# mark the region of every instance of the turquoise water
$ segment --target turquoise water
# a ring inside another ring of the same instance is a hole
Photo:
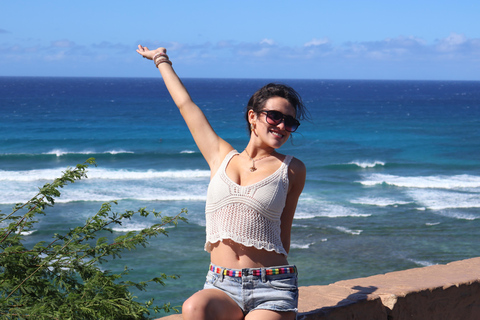
[[[311,114],[310,121],[303,121],[292,142],[281,148],[284,153],[292,154],[304,162],[308,171],[305,189],[300,199],[293,226],[289,262],[298,265],[301,285],[327,284],[339,280],[447,262],[479,256],[480,212],[480,82],[319,80],[284,80],[301,94]],[[209,172],[184,123],[159,79],[45,78],[5,78],[0,78],[0,210],[5,213],[16,203],[29,199],[39,187],[60,175],[62,170],[94,156],[99,167],[89,169],[88,179],[67,187],[57,202],[37,224],[36,231],[26,237],[30,244],[77,225],[96,212],[104,201],[119,200],[117,211],[147,207],[172,216],[187,207],[189,223],[170,229],[169,237],[153,239],[148,248],[125,254],[104,268],[121,270],[127,264],[132,270],[130,276],[137,280],[150,278],[161,272],[180,275],[181,279],[169,281],[165,287],[150,287],[148,292],[137,293],[142,300],[155,297],[158,302],[170,301],[176,306],[202,286],[209,260],[203,249],[204,235],[204,209]],[[195,101],[205,112],[215,130],[239,150],[243,150],[248,138],[243,117],[243,109],[251,94],[270,80],[228,79],[184,79],[185,84]],[[115,234],[139,229],[155,222],[152,217],[147,220],[135,219],[116,229]]]

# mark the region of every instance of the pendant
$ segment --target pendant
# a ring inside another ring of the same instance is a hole
[[[250,172],[253,172],[257,170],[257,168],[253,166],[251,167],[250,168]]]

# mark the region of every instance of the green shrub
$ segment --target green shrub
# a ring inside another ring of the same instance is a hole
[[[60,188],[86,177],[88,165],[95,165],[95,159],[89,159],[84,163],[68,169],[52,183],[45,184],[33,198],[24,204],[17,204],[9,215],[0,213],[0,319],[149,319],[149,314],[164,311],[177,310],[166,303],[161,306],[154,305],[152,300],[143,303],[137,302],[129,289],[134,288],[145,291],[149,283],[163,284],[169,278],[175,279],[179,276],[161,274],[147,281],[137,282],[121,280],[130,271],[127,267],[119,273],[101,270],[99,265],[107,263],[109,258],[119,258],[123,251],[136,249],[139,245],[145,247],[148,243],[148,239],[161,234],[166,235],[165,225],[176,225],[179,220],[186,221],[182,214],[186,213],[185,209],[174,217],[166,217],[155,211],[147,211],[144,207],[136,211],[112,212],[112,205],[117,202],[104,203],[94,216],[87,219],[84,225],[71,229],[65,234],[54,234],[51,241],[42,241],[29,248],[23,245],[23,233],[33,230],[37,215],[45,215],[45,209],[54,205],[56,197],[60,196]],[[99,233],[112,232],[111,226],[120,225],[124,219],[131,219],[134,215],[144,217],[151,215],[159,219],[159,223],[138,232],[129,232],[117,237],[110,243],[106,237],[97,237]]]

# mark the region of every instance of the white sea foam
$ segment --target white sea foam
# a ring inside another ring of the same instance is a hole
[[[317,215],[310,213],[301,212],[297,210],[295,213],[294,219],[312,219],[318,216],[319,215]]]
[[[373,168],[377,166],[385,166],[385,162],[381,161],[353,161],[347,164],[359,166],[358,167],[366,169],[367,168]]]
[[[302,197],[295,214],[295,219],[311,219],[317,217],[327,217],[331,218],[348,217],[368,217],[372,214],[365,214],[358,211],[357,209],[336,204],[325,202],[312,198],[308,198],[302,199]]]
[[[115,155],[116,154],[134,154],[134,152],[133,151],[129,151],[121,149],[119,150],[113,150],[104,152],[104,153],[109,154]]]
[[[418,260],[409,258],[407,258],[407,260],[412,262],[420,266],[426,267],[429,266],[435,265],[437,264],[429,261],[422,260]]]
[[[457,189],[480,188],[480,176],[466,175],[468,174],[448,176],[441,175],[427,176],[416,176],[412,177],[373,173],[375,174],[366,175],[362,181],[357,181],[366,186],[373,186],[383,184],[406,188],[425,188],[448,189]]]
[[[190,154],[197,153],[195,151],[191,150],[184,150],[179,153],[184,154]]]
[[[37,231],[38,230],[32,230],[28,231],[24,231],[20,232],[21,235],[26,236],[30,235]]]
[[[89,178],[60,189],[61,195],[55,202],[64,203],[78,201],[98,201],[103,202],[117,200],[125,200],[130,199],[148,201],[205,201],[209,175],[209,171],[192,170],[170,171],[136,171],[95,169],[88,171]],[[61,175],[61,169],[44,169],[40,170],[14,171],[0,171],[0,204],[8,204],[25,202],[38,193],[38,188]]]
[[[0,181],[28,182],[40,180],[52,180],[60,176],[65,169],[33,169],[35,170],[9,171],[0,170]]]
[[[133,231],[136,232],[140,231],[147,228],[151,227],[152,226],[145,223],[139,223],[131,222],[129,223],[124,223],[123,225],[114,227],[111,229],[115,232],[120,232],[125,233]],[[166,226],[162,228],[165,229],[173,228],[173,226]]]
[[[121,185],[115,185],[115,188],[108,188],[108,186],[97,188],[84,188],[73,190],[65,189],[61,197],[56,201],[62,203],[66,202],[81,201],[96,201],[103,202],[117,200],[126,200],[155,201],[206,201],[206,188],[202,188],[201,186],[184,186],[183,190],[171,190],[160,187],[150,187],[142,186],[140,189],[138,185],[126,184]]]
[[[163,178],[168,179],[185,179],[208,178],[210,177],[210,171],[206,170],[181,170],[159,171],[155,170],[135,171],[126,170],[122,169],[118,170],[111,169],[89,168],[87,176],[88,176],[89,180],[101,179],[106,180],[138,180]],[[53,180],[61,175],[65,170],[65,168],[57,168],[55,169],[40,169],[16,171],[8,171],[0,170],[0,181],[7,181],[28,182],[44,180]]]
[[[55,156],[59,157],[63,156],[69,153],[68,151],[60,149],[53,149],[53,150],[44,153],[44,154],[53,155],[57,155]],[[87,154],[85,155],[91,154],[94,152],[92,151],[83,151],[82,154]]]
[[[125,153],[129,154],[133,154],[134,152],[121,149],[119,150],[111,150],[107,151],[99,152],[92,150],[86,150],[75,152],[70,151],[62,149],[54,149],[52,150],[44,153],[44,154],[55,155],[59,157],[70,154],[83,154],[87,155],[92,154],[97,154],[101,153],[106,154],[113,154],[111,155],[120,154],[125,154]]]
[[[290,246],[293,249],[307,249],[312,245],[315,243],[310,243],[304,244],[292,242]]]
[[[480,215],[478,214],[474,214],[470,213],[460,212],[453,210],[441,210],[439,211],[435,211],[434,213],[438,215],[461,220],[468,220],[472,221],[475,220],[480,219]]]
[[[332,218],[345,217],[370,217],[371,215],[372,214],[367,214],[361,213],[357,210],[356,209],[343,206],[334,204],[330,204],[325,207],[323,211],[323,216]]]
[[[353,204],[367,205],[383,207],[392,206],[397,207],[397,206],[410,204],[411,202],[392,199],[379,197],[364,197],[355,199],[349,201]]]
[[[60,203],[65,203],[81,201],[93,201],[104,202],[118,200],[162,201],[206,201],[206,185],[190,184],[187,182],[178,186],[174,189],[163,188],[161,184],[157,186],[147,186],[126,182],[128,183],[102,184],[95,184],[81,183],[61,189],[60,188],[61,196],[56,198],[55,202]],[[8,204],[25,202],[38,193],[37,187],[29,185],[23,185],[17,184],[13,189],[0,184],[0,204]]]
[[[159,171],[154,170],[140,171],[116,170],[109,170],[93,168],[94,169],[89,169],[89,179],[97,179],[120,180],[134,180],[155,179],[159,178],[176,179],[185,179],[208,178],[210,177],[210,171],[206,170],[181,170]]]
[[[459,209],[476,208],[480,208],[480,193],[475,193],[465,192],[445,190],[415,189],[417,190],[410,190],[406,193],[421,207],[432,210]]]
[[[345,227],[339,226],[335,226],[334,228],[344,233],[354,235],[359,235],[364,231],[362,230],[353,230]]]

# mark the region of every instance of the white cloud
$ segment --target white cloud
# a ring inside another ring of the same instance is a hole
[[[66,57],[66,53],[65,51],[61,51],[54,54],[50,55],[48,55],[44,56],[44,60],[47,61],[59,61],[64,60],[68,57]]]
[[[331,41],[327,38],[317,39],[315,38],[310,41],[304,44],[305,47],[318,46],[324,45],[325,44],[329,44],[330,42]]]
[[[428,43],[421,38],[400,36],[376,41],[365,41],[351,42],[335,45],[327,38],[315,38],[301,46],[280,45],[273,39],[265,38],[258,42],[237,42],[229,40],[220,41],[213,45],[208,42],[197,44],[191,44],[175,42],[164,43],[144,42],[150,48],[164,46],[177,57],[185,60],[202,58],[202,59],[234,61],[244,59],[245,56],[250,56],[260,59],[308,59],[328,58],[340,60],[349,59],[362,60],[360,59],[391,61],[414,59],[418,61],[424,60],[428,61],[442,59],[480,59],[480,39],[469,39],[465,35],[453,33],[448,36],[433,43]],[[59,54],[60,51],[66,51],[72,58],[76,55],[82,56],[88,60],[89,56],[94,59],[105,54],[105,50],[113,50],[117,53],[116,57],[121,60],[123,55],[128,55],[135,50],[136,45],[120,43],[112,43],[107,41],[86,45],[79,45],[70,40],[64,39],[52,42],[48,45],[39,44],[28,47],[21,45],[4,46],[4,48],[15,48],[7,50],[0,50],[4,55],[13,52],[19,54],[34,51],[38,53],[37,58],[41,59],[42,52],[51,59],[53,55],[57,59],[68,58]],[[282,53],[288,52],[288,56]]]
[[[469,41],[468,40],[465,35],[461,34],[451,33],[448,37],[444,39],[440,39],[438,42],[437,47],[439,51],[443,51],[445,52],[458,50],[460,46],[467,43]]]
[[[58,40],[60,41],[55,41],[51,43],[52,48],[53,47],[64,48],[70,48],[75,46],[75,43],[71,41],[67,40]]]
[[[271,51],[271,49],[267,48],[262,48],[262,49],[255,51],[251,53],[253,56],[260,57],[266,57],[270,55]]]
[[[398,36],[400,37],[392,38],[388,38],[384,40],[387,43],[391,43],[397,45],[407,46],[418,45],[427,45],[426,41],[420,38],[415,37],[411,36],[406,37],[404,36]]]
[[[220,41],[217,43],[217,47],[220,48],[230,48],[234,45],[230,42],[232,41]]]
[[[45,43],[30,43],[28,47],[23,44],[0,44],[0,61],[5,65],[29,62],[48,61],[57,66],[75,61],[77,67],[87,69],[94,66],[97,61],[104,61],[107,54],[112,64],[120,64],[125,61],[135,61],[135,49],[138,44],[146,45],[151,49],[162,46],[167,48],[172,61],[177,62],[176,66],[186,66],[188,71],[201,66],[210,72],[217,72],[216,70],[234,67],[245,73],[251,68],[256,72],[259,66],[279,70],[278,65],[296,65],[290,69],[281,69],[286,73],[301,71],[313,73],[317,70],[329,68],[334,72],[341,72],[340,68],[348,65],[348,70],[365,70],[367,66],[377,66],[379,70],[389,73],[386,68],[417,71],[420,67],[426,70],[427,66],[434,72],[445,69],[445,60],[459,69],[467,69],[472,73],[478,69],[480,58],[480,38],[469,38],[463,34],[454,33],[430,43],[421,38],[409,36],[392,37],[376,41],[360,41],[335,44],[327,38],[315,38],[303,44],[292,46],[282,44],[270,38],[249,42],[240,42],[226,39],[213,44],[208,42],[198,43],[169,42],[165,43],[142,41],[135,43],[112,43],[107,41],[84,45],[66,39]]]
[[[275,44],[274,40],[270,39],[263,39],[260,43],[260,44],[275,45]]]
[[[93,44],[92,47],[93,49],[106,50],[116,50],[116,52],[130,52],[132,47],[121,43],[113,43],[106,41],[104,41],[97,44]]]
[[[364,58],[378,60],[386,60],[393,59],[397,60],[403,58],[410,58],[414,55],[422,54],[429,46],[422,39],[411,37],[401,37],[389,38],[379,41],[355,42],[350,42],[336,48],[338,54],[350,58]]]

